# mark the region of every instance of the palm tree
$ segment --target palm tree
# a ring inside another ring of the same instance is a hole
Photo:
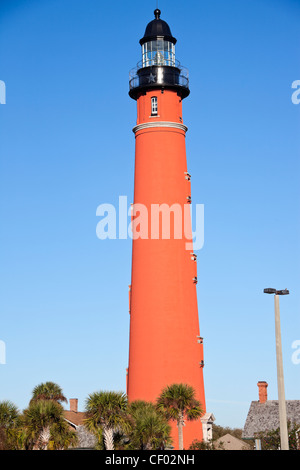
[[[130,443],[128,447],[131,448],[145,450],[149,450],[158,449],[170,443],[170,436],[171,428],[163,413],[159,412],[153,403],[140,400],[137,400],[130,403],[129,408],[129,412],[133,420],[133,425],[129,437]]]
[[[19,424],[20,420],[20,416],[18,408],[10,401],[7,400],[0,402],[0,450],[8,449],[13,447],[13,436]]]
[[[181,384],[173,384],[163,389],[157,400],[157,408],[165,413],[167,418],[177,422],[178,430],[179,450],[183,450],[183,427],[185,418],[190,421],[199,419],[203,413],[203,410],[199,401],[195,397],[195,391],[190,385],[179,383]]]
[[[59,403],[63,402],[67,403],[67,399],[63,394],[61,387],[55,383],[50,381],[46,382],[38,385],[33,389],[31,402],[39,400],[53,400]]]
[[[3,427],[7,428],[15,426],[17,423],[20,415],[19,414],[18,408],[11,402],[7,400],[5,401],[0,402],[0,426]]]
[[[76,432],[70,429],[70,427],[65,420],[60,420],[52,425],[50,429],[50,438],[49,442],[53,443],[52,450],[66,450],[77,445],[78,441],[78,437]]]
[[[86,415],[85,426],[91,431],[99,435],[99,428],[103,429],[102,430],[105,448],[107,450],[114,450],[114,433],[120,430],[129,430],[130,427],[129,422],[129,417],[127,411],[127,396],[123,392],[105,391],[100,391],[89,395],[86,401]]]
[[[40,399],[31,402],[29,406],[24,412],[24,425],[31,443],[31,447],[46,450],[51,436],[51,430],[52,426],[63,421],[63,409],[61,405],[53,400],[44,400]]]

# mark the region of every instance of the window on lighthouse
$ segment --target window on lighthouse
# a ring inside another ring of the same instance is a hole
[[[151,113],[152,117],[153,115],[157,115],[158,111],[157,98],[156,96],[151,98]]]

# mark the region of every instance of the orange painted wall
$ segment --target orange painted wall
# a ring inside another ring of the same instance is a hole
[[[139,399],[155,401],[163,388],[173,383],[187,383],[193,386],[196,391],[196,395],[205,410],[205,400],[203,378],[203,369],[200,364],[203,359],[203,345],[199,343],[200,332],[199,326],[196,285],[193,280],[197,273],[196,261],[191,258],[192,250],[186,250],[186,238],[174,239],[171,227],[171,239],[135,239],[132,245],[132,271],[130,305],[130,339],[127,390],[129,401]],[[151,228],[151,204],[180,204],[182,208],[191,194],[190,182],[186,178],[187,167],[184,130],[167,127],[156,127],[136,131],[134,204],[142,203],[147,206],[149,214],[148,220],[149,236]],[[137,99],[137,124],[158,121],[167,121],[182,123],[182,101],[175,91],[151,90]],[[184,447],[188,448],[193,439],[202,439],[201,421],[195,423],[187,422],[184,428]],[[158,96],[158,117],[151,117],[151,96]],[[174,447],[178,449],[177,434],[177,427],[173,426]]]

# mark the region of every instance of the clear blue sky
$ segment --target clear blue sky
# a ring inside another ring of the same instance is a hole
[[[6,343],[6,364],[0,364],[0,400],[11,399],[21,410],[27,406],[33,387],[46,380],[57,381],[68,398],[78,397],[81,410],[88,394],[101,389],[125,390],[125,373],[128,357],[128,287],[131,271],[131,240],[99,240],[96,236],[96,208],[103,203],[117,204],[119,195],[126,195],[132,203],[134,164],[134,137],[132,130],[136,120],[136,103],[128,97],[128,72],[140,59],[140,40],[148,22],[152,20],[157,1],[39,0],[2,0],[0,7],[0,79],[6,83],[6,105],[0,105],[0,218],[0,339]],[[192,175],[192,201],[205,206],[205,245],[198,255],[198,294],[200,329],[205,342],[205,385],[208,410],[214,413],[218,425],[243,427],[251,400],[258,399],[257,380],[267,380],[270,399],[277,399],[273,297],[262,294],[265,287],[288,288],[291,295],[281,298],[281,319],[286,399],[300,399],[300,365],[292,362],[293,342],[300,339],[300,241],[299,136],[300,106],[292,103],[292,82],[300,79],[300,2],[295,0],[221,0],[197,1],[159,0],[162,18],[168,22],[177,41],[177,58],[189,69],[191,94],[183,103],[183,119],[189,129],[186,142],[189,169]]]

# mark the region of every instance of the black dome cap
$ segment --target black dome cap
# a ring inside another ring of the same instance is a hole
[[[161,10],[157,9],[154,11],[155,19],[148,23],[145,32],[144,37],[139,41],[141,45],[150,40],[154,40],[158,37],[162,37],[166,40],[176,44],[177,40],[173,37],[169,26],[166,22],[160,19]]]

